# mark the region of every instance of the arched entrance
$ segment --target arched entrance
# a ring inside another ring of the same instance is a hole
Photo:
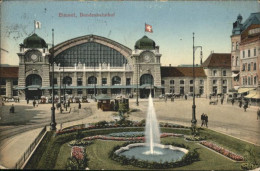
[[[154,92],[153,88],[154,82],[153,76],[150,74],[145,74],[141,76],[140,81],[140,88],[141,86],[140,93],[140,98],[148,98],[151,91],[152,97],[154,97]]]
[[[27,76],[26,81],[26,99],[40,99],[42,95],[42,90],[40,90],[40,88],[42,85],[42,78],[38,75],[34,74],[30,74],[32,75]]]

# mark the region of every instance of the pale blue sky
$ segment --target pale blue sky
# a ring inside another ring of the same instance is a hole
[[[163,65],[167,65],[192,64],[192,32],[195,32],[195,45],[199,45],[203,46],[203,59],[205,60],[213,49],[217,53],[230,53],[231,44],[230,39],[233,23],[236,19],[238,14],[243,15],[243,21],[249,17],[250,13],[259,12],[259,3],[256,1],[175,1],[166,2],[146,1],[111,1],[107,2],[101,1],[96,1],[92,2],[88,1],[82,2],[78,1],[74,2],[70,1],[4,1],[1,5],[2,10],[1,41],[1,47],[10,52],[8,53],[1,51],[1,63],[4,64],[18,65],[18,59],[19,45],[28,36],[33,33],[34,28],[33,21],[36,20],[41,22],[42,28],[35,31],[40,37],[44,38],[47,43],[51,43],[51,29],[54,28],[55,32],[55,44],[68,40],[75,37],[91,34],[107,37],[128,47],[134,49],[134,43],[145,34],[159,45],[162,56],[161,61]],[[79,12],[86,13],[115,13],[115,17],[80,17]],[[59,13],[76,13],[77,18],[63,18],[59,17]],[[144,23],[152,25],[154,33],[144,33]],[[199,49],[196,53],[196,63],[199,63]]]

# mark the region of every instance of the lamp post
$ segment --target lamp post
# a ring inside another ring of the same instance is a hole
[[[65,77],[64,82],[65,83],[64,86],[64,92],[63,90],[64,94],[64,103],[63,101],[64,109],[65,107],[67,112],[66,98],[66,85],[68,81],[67,79],[69,78]],[[63,60],[63,76],[64,78],[64,73],[65,73],[64,69],[65,65],[64,67],[65,64]]]
[[[54,29],[52,29],[52,50],[51,55],[52,71],[52,106],[51,111],[52,109],[51,116],[51,120],[50,127],[51,125],[50,129],[52,130],[56,130],[55,114],[54,99],[55,95],[54,97]]]
[[[137,94],[136,99],[136,105],[139,106],[138,96],[139,96],[138,86],[139,84],[139,69],[138,60],[136,57],[136,61],[137,75],[137,81],[136,79],[137,83],[136,96]]]
[[[196,118],[196,112],[195,97],[195,72],[194,68],[195,56],[195,52],[197,48],[201,48],[201,57],[202,55],[202,46],[194,46],[194,34],[196,33],[193,33],[193,98],[192,113],[192,121],[191,119],[192,126],[196,126],[197,121]]]
[[[60,88],[59,93],[60,91],[59,96],[60,109],[60,113],[62,113],[62,109],[61,100],[61,84],[62,82],[61,81],[64,79],[61,79],[61,72],[58,73],[60,73]],[[60,65],[61,67],[61,62]],[[60,68],[59,69],[60,71]]]

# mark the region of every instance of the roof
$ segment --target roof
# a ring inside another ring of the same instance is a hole
[[[18,73],[19,67],[0,67],[0,77],[3,78],[18,78]]]
[[[260,24],[260,12],[256,13],[251,13],[251,14],[243,24],[243,30],[247,29],[250,25],[256,24]]]
[[[254,42],[260,40],[260,34],[256,35],[248,37],[247,37],[242,40],[241,41],[240,45],[242,45]]]
[[[161,67],[161,77],[192,77],[193,75],[193,68],[191,67]],[[195,75],[195,77],[206,77],[205,73],[202,67],[194,67]]]
[[[47,45],[44,39],[43,39],[36,34],[35,33],[30,36],[24,39],[24,41],[22,45],[23,46],[26,48],[47,48]]]
[[[142,38],[138,40],[135,44],[135,49],[137,49],[150,50],[155,49],[155,42],[151,39],[146,36],[143,36]]]
[[[210,54],[208,58],[205,60],[201,66],[202,67],[216,67],[231,68],[231,54],[229,53],[214,53]]]

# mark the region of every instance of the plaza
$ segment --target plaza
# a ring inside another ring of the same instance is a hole
[[[4,106],[1,114],[0,127],[1,131],[0,160],[1,165],[7,168],[14,168],[17,161],[39,133],[44,125],[49,125],[50,121],[50,110],[51,104],[39,104],[38,107],[33,108],[32,103],[27,105],[25,101],[21,101],[20,103],[9,102]],[[256,119],[256,114],[257,108],[253,106],[248,108],[246,112],[236,104],[233,106],[225,101],[223,105],[219,103],[216,105],[209,105],[209,99],[203,98],[196,98],[197,111],[196,109],[197,127],[201,124],[200,116],[203,112],[209,116],[209,122],[208,129],[211,129],[256,145],[256,147],[260,145],[259,136],[260,138],[259,120]],[[104,120],[109,121],[115,120],[113,113],[113,111],[104,112],[96,107],[96,103],[94,100],[89,103],[82,103],[82,108],[78,110],[78,104],[72,103],[71,106],[71,113],[65,111],[61,114],[56,110],[57,129],[59,130],[61,126],[64,128],[74,125],[93,123]],[[190,126],[192,105],[192,98],[188,97],[187,101],[183,98],[177,99],[173,102],[169,100],[167,101],[156,98],[154,100],[158,121],[165,123],[171,123]],[[146,117],[147,105],[147,100],[145,99],[140,100],[139,106],[136,106],[134,99],[130,99],[130,109],[139,109],[129,114],[129,120],[136,121],[140,121]],[[8,111],[12,103],[15,105],[15,113],[9,113]]]

